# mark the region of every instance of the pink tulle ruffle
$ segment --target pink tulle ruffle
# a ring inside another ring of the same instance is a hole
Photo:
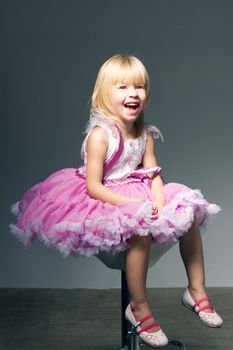
[[[144,203],[126,203],[115,206],[90,198],[86,192],[85,180],[77,175],[77,169],[70,168],[61,170],[53,174],[46,180],[34,186],[26,192],[21,201],[12,206],[12,212],[18,216],[18,223],[9,225],[11,232],[15,235],[28,247],[37,236],[48,246],[56,248],[65,256],[71,253],[76,253],[88,256],[95,255],[102,251],[114,253],[128,249],[127,239],[136,234],[142,236],[151,234],[155,242],[162,244],[169,242],[176,242],[191,226],[195,217],[200,225],[207,223],[209,218],[221,210],[218,206],[207,202],[199,190],[192,190],[182,184],[172,183],[166,184],[163,189],[167,202],[157,220],[152,220],[150,216],[153,203],[153,200],[148,181],[144,179],[133,180],[119,185],[114,184],[112,190],[130,197],[141,197],[146,199]]]

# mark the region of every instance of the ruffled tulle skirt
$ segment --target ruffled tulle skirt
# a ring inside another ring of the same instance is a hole
[[[151,181],[148,176],[136,177],[130,176],[125,179],[119,180],[107,180],[104,184],[117,193],[130,197],[137,197],[144,198],[146,202],[134,203],[125,203],[117,205],[112,205],[92,198],[87,194],[85,178],[80,169],[68,168],[54,173],[45,180],[30,188],[23,196],[21,200],[12,206],[12,211],[17,217],[17,223],[9,225],[11,232],[15,235],[27,246],[37,237],[47,245],[56,248],[65,256],[76,253],[88,256],[95,255],[102,251],[114,253],[128,249],[127,239],[134,235],[144,236],[150,234],[155,242],[162,244],[169,242],[175,242],[191,227],[195,216],[199,225],[206,224],[210,216],[217,213],[220,209],[217,205],[208,203],[199,190],[193,190],[181,184],[175,183],[164,184],[163,191],[167,201],[165,206],[156,220],[151,218],[153,199],[150,187]]]

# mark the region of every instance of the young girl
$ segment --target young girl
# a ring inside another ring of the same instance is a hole
[[[179,240],[181,254],[186,270],[189,284],[183,295],[183,304],[197,314],[202,322],[211,327],[220,327],[223,321],[210,304],[206,294],[202,245],[198,225],[205,223],[210,215],[217,213],[220,209],[217,205],[207,203],[199,190],[193,190],[181,184],[173,183],[165,184],[160,174],[161,170],[157,163],[153,138],[162,137],[160,131],[154,126],[144,124],[144,112],[149,98],[150,86],[147,72],[143,64],[134,56],[116,55],[105,62],[99,71],[91,100],[91,114],[81,152],[84,160],[84,166],[78,169],[70,168],[57,171],[45,180],[29,189],[18,203],[13,206],[13,212],[19,215],[17,225],[10,224],[10,229],[25,245],[29,245],[37,236],[47,245],[56,248],[65,256],[76,253],[91,256],[103,251],[114,253],[126,250],[125,266],[128,285],[131,296],[131,301],[126,310],[125,316],[135,326],[140,337],[144,342],[154,347],[166,345],[169,341],[151,314],[146,294],[146,280],[150,247],[155,242],[162,244]]]

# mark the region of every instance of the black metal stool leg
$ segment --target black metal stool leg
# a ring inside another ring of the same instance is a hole
[[[121,271],[121,313],[122,333],[122,347],[126,345],[127,345],[127,339],[128,331],[130,330],[130,326],[128,321],[125,318],[125,310],[130,301],[130,294],[129,294],[125,271]]]
[[[125,271],[122,270],[121,273],[121,313],[122,335],[122,346],[119,350],[140,350],[139,338],[131,324],[125,319],[125,310],[130,301],[130,294],[129,294]]]

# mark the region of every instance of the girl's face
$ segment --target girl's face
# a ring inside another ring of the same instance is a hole
[[[139,114],[145,106],[147,97],[146,94],[146,90],[144,84],[126,83],[117,83],[111,87],[110,94],[110,99],[115,116],[127,124],[132,123],[136,120]]]

